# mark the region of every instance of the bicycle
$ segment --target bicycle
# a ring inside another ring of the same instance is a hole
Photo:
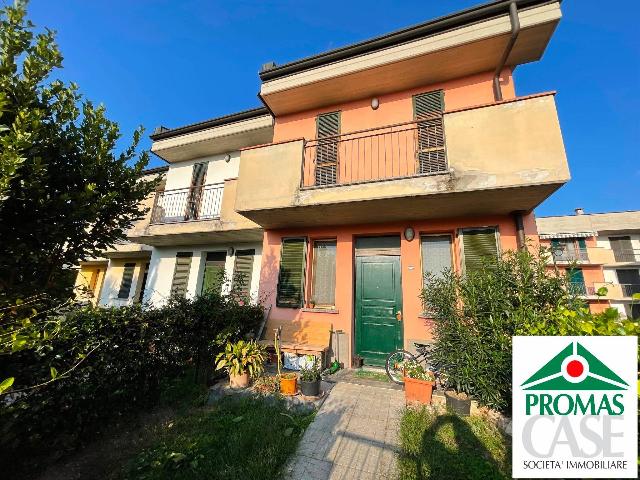
[[[430,357],[433,346],[432,344],[413,343],[418,354],[416,355],[406,350],[402,349],[397,350],[391,353],[386,359],[385,368],[387,375],[392,382],[400,385],[404,384],[404,380],[403,362],[412,361],[420,363],[424,363],[426,368],[434,373],[438,377],[436,366],[431,362]]]

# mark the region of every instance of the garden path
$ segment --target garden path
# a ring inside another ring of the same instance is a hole
[[[313,423],[306,430],[295,455],[286,467],[285,479],[292,480],[392,479],[395,475],[398,446],[397,435],[404,402],[404,392],[381,382],[372,382],[368,384],[358,384],[341,381],[332,388],[329,396],[318,412]]]

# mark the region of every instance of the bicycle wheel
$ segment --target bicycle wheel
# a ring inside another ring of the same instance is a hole
[[[386,372],[391,381],[398,384],[403,384],[403,374],[402,363],[406,361],[417,361],[416,357],[411,353],[405,350],[398,350],[393,352],[387,357],[385,366]]]

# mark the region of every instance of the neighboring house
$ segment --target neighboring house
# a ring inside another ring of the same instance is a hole
[[[235,210],[264,228],[260,297],[271,308],[270,317],[299,331],[298,339],[317,323],[330,324],[340,340],[333,345],[343,359],[359,355],[368,364],[382,364],[387,354],[397,348],[413,348],[414,341],[430,341],[429,321],[419,299],[424,273],[436,274],[449,267],[464,272],[477,268],[483,257],[492,257],[507,249],[524,248],[525,236],[538,239],[532,210],[570,178],[553,92],[517,97],[512,74],[515,66],[540,59],[561,17],[559,1],[517,1],[518,12],[510,16],[509,2],[494,2],[350,46],[283,65],[266,64],[262,70],[260,95],[274,117],[273,144],[241,149]],[[519,20],[520,33],[515,39],[516,15]]]
[[[640,211],[585,214],[582,209],[576,209],[576,215],[541,217],[536,219],[541,243],[551,248],[553,260],[557,266],[568,271],[573,288],[589,302],[592,311],[600,311],[609,306],[616,307],[624,317],[640,318],[640,301],[633,299],[633,295],[640,292]],[[604,286],[608,292],[603,296],[598,296],[597,291]]]

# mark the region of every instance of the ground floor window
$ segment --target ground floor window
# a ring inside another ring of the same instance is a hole
[[[128,299],[130,294],[134,272],[136,264],[134,263],[125,263],[122,277],[118,294],[118,299]]]
[[[276,303],[277,307],[300,308],[304,305],[304,285],[306,265],[306,248],[307,243],[305,238],[286,238],[282,240],[281,249],[280,266],[278,280]]]
[[[486,260],[497,259],[499,255],[498,238],[497,228],[491,227],[486,228],[465,228],[460,231],[462,239],[463,266],[466,273],[479,270]]]
[[[224,282],[224,278],[226,258],[226,252],[222,251],[223,252],[207,252],[206,255],[203,275],[201,287],[201,293],[209,291],[220,293]]]
[[[318,240],[313,242],[312,288],[310,302],[316,306],[327,307],[335,306],[336,263],[336,240]]]
[[[251,289],[253,266],[255,254],[255,249],[247,249],[243,250],[237,250],[235,254],[233,281],[233,291],[244,297],[249,297]]]
[[[192,259],[193,253],[191,252],[177,252],[176,257],[174,272],[171,289],[171,295],[183,296],[187,293],[188,282]]]
[[[422,268],[423,280],[428,275],[436,278],[440,277],[445,270],[452,268],[452,254],[451,250],[452,240],[450,235],[425,235],[421,237],[422,263]]]

